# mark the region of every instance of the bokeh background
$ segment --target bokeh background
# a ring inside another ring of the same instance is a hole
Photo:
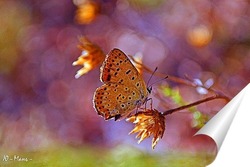
[[[79,36],[86,36],[92,41],[101,47],[106,54],[114,47],[119,48],[128,54],[134,55],[138,52],[143,55],[143,64],[152,68],[158,67],[159,72],[182,78],[190,78],[203,83],[209,81],[213,83],[213,88],[222,92],[229,97],[233,97],[250,82],[250,5],[248,0],[234,1],[223,0],[219,1],[203,0],[180,1],[170,0],[109,0],[98,0],[94,1],[86,0],[53,0],[47,1],[25,0],[0,1],[0,166],[127,166],[204,166],[212,161],[216,153],[215,146],[211,139],[202,136],[192,137],[198,129],[197,122],[201,116],[206,121],[219,111],[226,104],[225,100],[216,100],[197,106],[194,113],[185,110],[171,115],[166,118],[166,130],[163,138],[152,151],[150,138],[138,145],[134,135],[128,135],[134,126],[126,121],[105,121],[97,115],[93,108],[92,101],[93,93],[101,84],[99,79],[100,71],[96,68],[78,79],[73,78],[79,67],[73,67],[72,64],[82,52],[77,48]],[[193,87],[166,80],[161,82],[177,93],[185,104],[204,98],[207,94]],[[161,111],[180,106],[173,101],[163,105],[162,101],[153,98],[154,106]],[[28,162],[2,161],[4,155],[26,157],[33,160]],[[146,82],[151,75],[144,74]],[[152,82],[160,79],[155,76]],[[153,87],[157,90],[157,83]]]

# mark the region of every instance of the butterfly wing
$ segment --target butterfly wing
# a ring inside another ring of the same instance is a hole
[[[148,92],[147,93],[147,88],[145,83],[141,75],[126,55],[127,54],[123,53],[120,49],[115,48],[114,49],[110,51],[105,60],[101,68],[101,81],[105,83],[113,83],[124,84],[130,87],[136,87],[140,90],[142,94],[146,96]]]
[[[122,82],[121,79],[128,80],[136,80],[140,75],[137,70],[125,54],[120,50],[115,48],[116,49],[111,50],[107,56],[101,68],[101,78],[102,82],[107,83],[111,82],[112,83],[117,83]]]
[[[137,105],[139,101],[139,98],[140,94],[139,90],[134,87],[130,88],[124,87],[123,85],[110,83],[109,84],[105,84],[100,87],[95,91],[94,98],[94,105],[96,110],[98,114],[104,117],[105,119],[109,119],[115,117],[116,120],[120,118],[128,115]]]

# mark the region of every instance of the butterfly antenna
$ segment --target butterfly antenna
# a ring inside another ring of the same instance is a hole
[[[153,87],[151,86],[159,82],[168,78],[168,76],[165,76],[165,77],[152,83],[149,87]]]
[[[150,81],[157,70],[158,68],[157,66],[151,75],[148,81],[147,82],[147,88]]]
[[[156,83],[166,79],[167,78],[169,77],[167,76],[166,76],[163,78],[152,83],[148,86],[149,82],[154,74],[158,68],[156,67],[152,74],[147,83],[147,89],[150,94],[152,90],[152,85],[156,84]]]
[[[152,83],[151,86],[148,86],[150,81],[157,70],[158,68],[157,66],[151,75],[148,81],[147,82],[147,89],[150,94],[152,90]]]

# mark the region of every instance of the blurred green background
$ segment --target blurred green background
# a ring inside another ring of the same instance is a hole
[[[161,0],[152,1],[148,0],[98,0],[94,1],[86,0],[53,0],[47,1],[25,0],[0,1],[0,166],[125,166],[164,166],[168,167],[191,166],[204,166],[212,161],[216,154],[215,145],[212,140],[204,136],[192,137],[199,128],[199,121],[204,123],[221,109],[226,103],[222,100],[217,100],[200,105],[190,110],[176,113],[166,118],[166,130],[163,138],[152,151],[150,138],[138,145],[134,135],[127,136],[134,126],[124,121],[105,121],[97,115],[92,106],[92,98],[94,90],[101,85],[99,78],[100,72],[97,68],[76,80],[74,76],[79,67],[73,67],[72,62],[76,60],[81,52],[77,47],[78,43],[78,37],[84,35],[97,44],[107,53],[114,47],[118,47],[127,54],[134,55],[139,52],[143,55],[143,63],[153,69],[157,67],[163,73],[183,78],[194,78],[205,84],[209,79],[213,81],[213,87],[231,97],[235,95],[250,82],[250,6],[249,1],[211,1],[207,0],[203,1],[193,0],[189,1]],[[154,107],[161,111],[198,100],[205,97],[207,93],[191,87],[166,80],[164,89],[170,89],[161,98],[170,98],[165,104],[153,96]],[[27,158],[29,162],[13,160],[4,161],[5,156]],[[145,74],[145,82],[151,76]],[[152,82],[160,79],[155,76]],[[176,98],[171,100],[172,95]]]

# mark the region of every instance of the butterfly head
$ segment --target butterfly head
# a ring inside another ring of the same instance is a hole
[[[152,91],[152,86],[150,86],[146,88],[148,89],[147,90],[150,95]]]

